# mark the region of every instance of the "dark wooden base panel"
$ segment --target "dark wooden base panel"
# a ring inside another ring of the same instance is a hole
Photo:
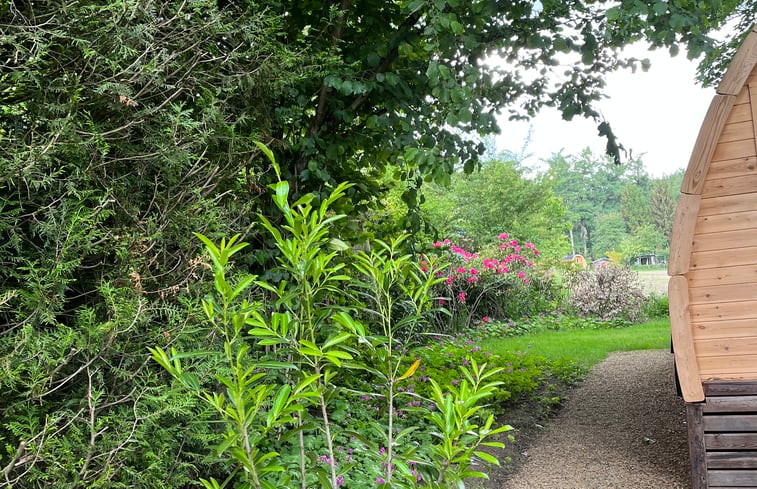
[[[757,382],[712,382],[704,384],[705,402],[699,403],[688,403],[686,407],[691,465],[692,489],[716,488],[720,489],[751,488],[757,489]]]

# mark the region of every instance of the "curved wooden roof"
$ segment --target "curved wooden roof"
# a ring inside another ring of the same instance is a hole
[[[675,359],[684,399],[688,402],[704,401],[703,382],[722,380],[757,380],[757,24],[743,42],[717,89],[698,135],[683,181],[679,203],[676,212],[668,271],[672,337],[675,351]]]

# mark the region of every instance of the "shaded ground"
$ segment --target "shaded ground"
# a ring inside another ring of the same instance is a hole
[[[480,486],[489,489],[606,489],[610,488],[671,489],[690,487],[687,440],[683,401],[676,396],[673,380],[672,354],[664,350],[613,353],[594,368],[584,382],[570,393],[564,408],[541,429],[527,412],[511,413],[505,421],[517,428],[518,442],[507,451],[513,456],[513,463],[491,474],[491,479]]]

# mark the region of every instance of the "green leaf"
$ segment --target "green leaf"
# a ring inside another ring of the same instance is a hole
[[[254,283],[257,277],[251,275],[240,281],[234,289],[229,297],[230,301],[234,300],[237,296],[245,290],[253,283]]]
[[[319,467],[315,469],[316,475],[323,489],[332,489],[332,485],[329,477],[325,470]]]
[[[329,337],[323,345],[321,350],[325,350],[331,347],[344,342],[353,337],[353,334],[347,332],[343,332],[333,336]]]
[[[270,346],[277,345],[287,342],[283,339],[277,338],[267,338],[258,341],[258,345],[265,346]]]
[[[276,174],[278,180],[281,180],[280,168],[275,159],[273,152],[263,143],[258,141],[254,141],[254,144],[264,153],[271,163],[272,167],[273,167]]]
[[[266,421],[268,427],[271,427],[288,403],[291,390],[291,385],[285,384],[280,388],[275,397],[271,408],[268,413]]]
[[[301,340],[300,342],[301,346],[298,350],[301,354],[309,356],[314,356],[319,357],[323,355],[323,353],[320,348],[319,348],[313,343],[307,340]]]
[[[307,376],[298,383],[294,391],[295,395],[299,394],[321,377],[321,374],[312,374]]]
[[[289,193],[289,183],[286,181],[282,181],[270,186],[274,191],[275,193],[273,197],[274,201],[278,208],[284,212],[285,214],[289,212],[289,207],[287,202]]]
[[[184,372],[180,376],[182,383],[194,390],[199,391],[200,389],[200,384],[198,379],[196,375],[192,373]]]
[[[667,12],[668,6],[669,5],[665,2],[656,2],[653,7],[653,10],[655,14],[659,16],[663,15]]]
[[[345,251],[350,249],[349,245],[343,241],[339,239],[335,238],[331,238],[329,241],[329,245],[330,249],[338,251]]]
[[[326,353],[326,356],[338,358],[346,360],[350,360],[353,359],[352,355],[344,351],[340,350],[330,350],[330,351]]]
[[[297,369],[297,366],[294,364],[289,362],[271,361],[263,361],[255,364],[255,368],[276,369]]]
[[[259,328],[253,328],[248,331],[249,335],[256,336],[276,336],[276,332],[273,331],[269,329]]]
[[[492,455],[488,453],[479,451],[474,451],[473,453],[480,458],[485,461],[489,463],[494,465],[499,466],[500,464],[498,459]]]

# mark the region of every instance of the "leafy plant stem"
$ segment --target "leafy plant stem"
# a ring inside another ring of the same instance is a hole
[[[323,417],[324,430],[329,454],[329,462],[331,477],[332,487],[337,488],[337,479],[335,466],[336,460],[335,460],[329,420],[325,399],[323,392],[324,386],[319,390],[319,397],[322,415]],[[315,371],[320,374],[320,368]]]
[[[299,450],[300,474],[301,478],[301,489],[306,489],[306,476],[305,453],[305,446],[303,428],[302,429],[303,424],[302,413],[298,411],[298,426],[299,432],[298,434]]]
[[[392,473],[393,442],[393,420],[394,416],[393,401],[394,397],[393,392],[394,383],[392,379],[390,379],[388,397],[388,437],[387,456],[386,479],[387,483],[391,483]]]

